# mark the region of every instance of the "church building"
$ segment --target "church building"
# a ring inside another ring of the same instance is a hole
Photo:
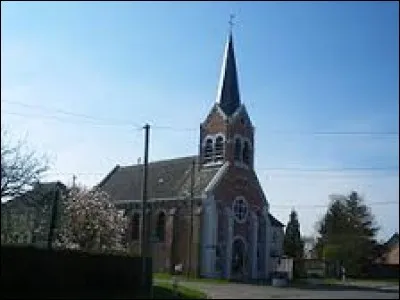
[[[173,272],[175,265],[182,265],[183,270],[202,277],[223,278],[243,281],[269,278],[282,254],[283,234],[283,224],[270,214],[268,201],[265,196],[254,169],[255,138],[253,124],[240,97],[232,33],[230,32],[226,43],[216,100],[209,113],[200,125],[200,147],[197,155],[152,162],[148,164],[148,200],[149,232],[154,272]],[[108,194],[117,206],[124,210],[130,221],[127,239],[128,246],[133,253],[140,253],[143,164],[128,166],[116,166],[97,186]]]

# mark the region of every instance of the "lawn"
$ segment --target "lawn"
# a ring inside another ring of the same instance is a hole
[[[228,283],[229,281],[225,279],[204,278],[190,277],[188,277],[184,275],[173,275],[166,273],[154,273],[153,275],[153,279],[166,280],[172,280],[173,277],[176,277],[182,281],[193,282],[201,282],[220,283]]]
[[[399,279],[390,278],[386,279],[361,279],[347,278],[346,281],[346,283],[372,283],[370,284],[379,283],[399,283]],[[324,283],[329,284],[333,284],[342,283],[342,281],[338,279],[329,278],[325,278],[327,279],[324,279]]]
[[[178,285],[177,293],[173,291],[173,288],[170,283],[158,283],[153,286],[153,299],[207,299],[207,295],[197,290]]]

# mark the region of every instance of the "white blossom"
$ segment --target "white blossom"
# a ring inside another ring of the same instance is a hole
[[[126,218],[117,210],[106,193],[97,190],[75,189],[66,200],[61,227],[57,243],[58,247],[73,249],[79,249],[87,251],[121,251],[124,247],[123,243],[127,222]]]

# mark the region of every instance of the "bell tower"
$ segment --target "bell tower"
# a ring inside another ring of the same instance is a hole
[[[200,126],[200,160],[203,167],[213,166],[222,164],[228,161],[234,166],[244,168],[253,168],[254,147],[254,128],[247,113],[245,106],[241,102],[239,90],[238,77],[234,49],[232,30],[230,30],[225,47],[216,99],[214,104],[205,120]]]

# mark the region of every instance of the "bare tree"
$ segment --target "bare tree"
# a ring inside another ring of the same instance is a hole
[[[3,200],[11,197],[15,197],[20,195],[27,191],[35,183],[40,179],[44,172],[48,170],[48,159],[44,156],[38,156],[36,152],[28,149],[24,140],[20,140],[15,143],[12,142],[6,131],[2,129],[1,132],[1,199]]]

